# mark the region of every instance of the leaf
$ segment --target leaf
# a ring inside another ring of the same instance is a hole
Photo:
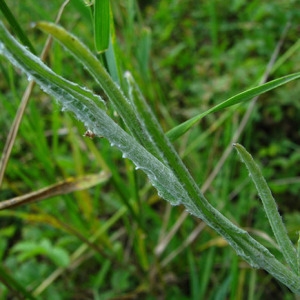
[[[99,52],[103,52],[107,49],[109,44],[110,30],[110,13],[109,0],[95,0],[94,7],[94,28],[95,34],[94,32],[95,44],[96,50]]]
[[[55,246],[48,250],[48,251],[46,254],[57,266],[62,267],[67,267],[70,262],[70,258],[68,253],[65,249],[58,247]]]
[[[75,178],[69,178],[63,181],[58,183],[24,195],[0,202],[0,210],[17,207],[22,205],[39,201],[48,198],[81,190],[90,188],[91,187],[104,182],[108,179],[110,175],[104,172],[97,174],[87,175]]]
[[[232,97],[211,108],[204,112],[190,119],[179,125],[167,132],[167,135],[172,142],[177,139],[185,133],[194,126],[197,122],[209,114],[242,102],[248,101],[254,97],[274,89],[289,82],[300,78],[300,72],[296,72],[298,73],[291,74],[274,80],[253,88],[251,88]]]
[[[19,261],[24,261],[36,256],[41,255],[45,256],[52,260],[57,266],[64,267],[68,265],[70,260],[69,255],[64,249],[56,246],[53,246],[48,239],[44,239],[39,242],[33,241],[29,241],[19,242],[12,250],[12,252],[17,252]]]
[[[266,182],[265,178],[264,178],[260,169],[251,156],[242,145],[236,143],[233,145],[238,152],[242,160],[245,164],[251,176],[251,178],[255,185],[262,202],[265,211],[277,242],[279,245],[282,253],[287,262],[292,269],[298,274],[297,258],[296,251],[287,234],[287,232],[277,208],[276,202],[272,195],[271,191]]]
[[[144,79],[145,80],[149,80],[149,66],[151,47],[151,42],[152,44],[151,35],[151,30],[148,28],[143,28],[141,32],[141,36],[138,42],[139,42],[137,46],[137,60],[138,60],[142,75]]]
[[[9,8],[6,4],[4,0],[0,0],[0,9],[7,20],[11,26],[13,30],[17,35],[23,44],[29,48],[32,53],[36,54],[35,50],[28,38],[27,36],[22,29],[22,28],[19,23],[14,16]]]

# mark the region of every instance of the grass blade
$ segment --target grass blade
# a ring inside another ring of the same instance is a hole
[[[103,52],[107,49],[109,45],[110,29],[110,13],[109,0],[95,0],[94,7],[94,17],[95,45],[97,51],[99,52]]]
[[[145,81],[149,80],[150,75],[149,70],[149,65],[151,48],[152,39],[151,41],[152,35],[151,30],[148,28],[143,28],[141,34],[140,42],[139,43],[137,49],[137,60],[138,60],[142,76]]]
[[[7,200],[1,201],[0,204],[0,210],[17,207],[26,204],[43,200],[44,199],[81,190],[90,188],[91,187],[104,182],[109,179],[109,174],[105,173],[106,172],[102,172],[98,174],[87,175],[76,178],[69,178],[61,182],[21,196]]]
[[[276,203],[268,186],[265,179],[262,174],[260,169],[251,156],[244,147],[236,143],[234,146],[238,152],[242,160],[245,164],[248,170],[255,185],[259,195],[262,201],[263,205],[265,211],[274,234],[278,244],[279,244],[281,251],[287,262],[292,269],[296,274],[298,273],[297,266],[297,257],[295,249],[292,243],[287,234],[286,229],[283,223],[280,215],[278,211]]]
[[[31,43],[24,32],[16,19],[5,2],[4,0],[0,0],[0,9],[7,20],[13,29],[15,33],[19,38],[22,43],[29,48],[32,53],[36,54],[35,50]]]
[[[296,72],[298,73],[291,74],[274,80],[253,88],[249,89],[234,96],[228,99],[200,114],[188,120],[172,129],[168,131],[167,135],[172,142],[188,131],[194,125],[200,120],[204,117],[211,113],[213,113],[236,104],[247,101],[251,99],[256,96],[257,96],[274,89],[289,82],[300,78],[300,72]]]

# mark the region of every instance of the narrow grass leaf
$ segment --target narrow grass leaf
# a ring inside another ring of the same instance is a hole
[[[139,40],[139,43],[137,47],[137,57],[141,71],[143,77],[145,81],[150,78],[149,77],[149,65],[151,46],[151,30],[148,28],[143,28],[141,32],[141,36]]]
[[[97,51],[99,52],[103,52],[107,49],[109,45],[110,29],[110,13],[109,0],[95,0],[94,7],[94,16],[95,46]]]
[[[214,271],[214,267],[216,247],[210,247],[209,249],[202,254],[200,260],[199,264],[199,268],[201,273],[201,275],[199,279],[199,290],[198,299],[204,299],[205,294],[206,295],[209,288],[209,283],[211,278],[212,278]]]
[[[29,48],[32,53],[36,54],[35,50],[28,38],[27,36],[22,29],[22,27],[16,19],[7,5],[4,0],[0,0],[0,9],[7,20],[11,26],[14,32],[19,38],[22,43]]]
[[[251,155],[247,152],[245,148],[239,144],[234,144],[234,146],[238,152],[242,160],[245,164],[248,170],[255,185],[259,195],[262,201],[263,205],[265,211],[274,234],[278,244],[284,257],[291,268],[297,275],[297,257],[295,249],[292,243],[287,234],[286,229],[282,221],[282,219],[278,211],[276,203],[259,167],[254,161]]]
[[[121,86],[120,74],[119,65],[117,62],[117,58],[115,48],[115,41],[112,37],[109,43],[109,46],[106,52],[105,53],[105,57],[109,73],[111,76],[114,82],[120,86]]]
[[[249,89],[234,96],[228,99],[200,114],[190,119],[179,125],[167,132],[167,135],[172,142],[181,136],[194,126],[197,122],[209,114],[242,102],[247,101],[257,96],[274,89],[289,82],[300,78],[300,72],[296,72],[298,73],[291,74],[274,80],[253,88]]]
[[[146,247],[147,249],[147,242],[145,232],[139,229],[137,229],[137,233],[136,244],[137,242],[136,249],[138,258],[140,262],[140,264],[143,270],[145,271],[149,270],[149,258],[147,254]]]
[[[188,272],[190,279],[190,288],[192,297],[190,298],[194,300],[199,299],[200,290],[199,281],[199,276],[198,271],[196,267],[196,261],[194,255],[190,249],[188,249],[187,253],[188,263],[189,267]]]
[[[21,196],[6,200],[0,202],[0,210],[10,208],[14,208],[26,204],[36,202],[52,197],[59,195],[66,194],[77,191],[87,189],[101,183],[107,181],[110,176],[107,172],[102,172],[98,174],[87,175],[75,178],[69,178],[63,181],[45,188],[40,189],[31,193],[25,194]]]
[[[122,83],[121,72],[121,68],[119,62],[118,64],[118,59],[116,43],[116,37],[113,19],[112,11],[110,9],[110,33],[109,46],[107,50],[108,51],[105,51],[104,55],[109,73],[114,82],[120,86],[122,86],[121,81]]]

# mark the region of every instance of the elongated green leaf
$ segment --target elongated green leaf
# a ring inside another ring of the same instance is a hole
[[[110,11],[110,33],[109,46],[107,50],[108,51],[105,51],[104,55],[108,70],[109,73],[114,82],[120,86],[122,86],[121,69],[120,65],[118,62],[117,48],[116,35],[114,25],[113,18],[111,10]]]
[[[0,0],[0,9],[7,20],[13,29],[15,33],[19,38],[23,44],[29,48],[32,53],[36,54],[35,50],[31,43],[22,29],[22,28],[19,23],[16,19],[7,5],[4,0]]]
[[[149,63],[150,59],[151,43],[151,32],[149,28],[143,28],[141,32],[141,37],[139,43],[137,47],[137,57],[143,78],[146,80],[149,78]]]
[[[107,49],[109,45],[110,29],[110,15],[109,0],[95,0],[94,5],[94,20],[95,42],[96,50],[99,52],[103,52]]]
[[[274,80],[266,83],[262,85],[249,89],[234,96],[213,107],[206,111],[190,119],[170,130],[167,135],[172,142],[188,131],[194,125],[200,120],[209,114],[239,103],[250,100],[254,97],[274,89],[289,82],[300,78],[300,72],[296,72],[298,73],[291,74]]]
[[[268,186],[262,174],[260,169],[251,156],[242,145],[236,143],[234,146],[238,152],[242,160],[245,164],[250,173],[252,179],[255,185],[263,204],[263,206],[276,239],[281,249],[283,255],[291,268],[298,274],[298,268],[297,257],[295,249],[290,240],[287,234],[286,229],[279,214],[276,203]]]
[[[114,82],[120,86],[121,86],[120,72],[118,63],[117,62],[117,57],[115,51],[115,40],[112,38],[111,37],[109,44],[109,46],[106,52],[105,53],[105,58],[108,70]]]

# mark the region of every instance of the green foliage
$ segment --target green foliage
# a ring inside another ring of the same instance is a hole
[[[94,3],[94,26],[95,34],[94,32],[96,49],[99,53],[104,51],[108,48],[109,44],[110,32],[110,7],[109,0],[105,0],[99,1],[100,0],[95,0]]]
[[[278,60],[273,63],[273,72],[268,84],[273,89],[278,78],[298,72],[299,46],[295,20],[299,17],[298,3],[293,2],[293,9],[279,1],[235,1],[230,4],[220,1],[205,1],[199,4],[194,1],[142,1],[140,10],[137,1],[110,1],[115,28],[111,24],[109,49],[103,54],[94,57],[94,22],[91,7],[85,7],[82,0],[73,0],[65,7],[60,23],[65,30],[45,22],[53,22],[61,4],[59,0],[37,4],[25,0],[8,6],[38,53],[47,35],[29,27],[33,23],[60,39],[69,52],[54,42],[46,62],[56,74],[22,50],[14,59],[33,78],[86,124],[81,124],[72,116],[60,111],[61,107],[38,89],[34,90],[22,120],[6,170],[0,196],[2,200],[29,193],[73,177],[80,179],[86,175],[104,171],[111,176],[95,187],[65,195],[61,194],[48,200],[0,213],[1,257],[2,261],[0,293],[5,300],[15,292],[32,299],[71,299],[83,292],[86,298],[109,299],[116,297],[183,299],[216,298],[225,299],[263,299],[276,296],[281,299],[292,299],[292,293],[269,275],[252,268],[234,252],[224,239],[198,219],[186,213],[183,205],[172,208],[159,198],[143,175],[126,156],[148,175],[161,194],[175,204],[181,202],[226,237],[235,249],[248,249],[244,242],[252,243],[257,257],[266,255],[269,273],[289,285],[296,276],[281,263],[283,256],[272,236],[272,232],[247,173],[234,153],[219,169],[220,159],[239,129],[239,124],[252,102],[233,107],[231,100],[244,101],[237,93],[257,86],[287,21],[292,24],[285,37]],[[298,103],[298,80],[263,95],[256,105],[240,140],[259,162],[286,222],[289,237],[296,244],[299,230],[298,206],[299,182],[297,164],[299,160]],[[26,79],[13,69],[6,59],[0,58],[2,75],[0,99],[1,151],[26,85]],[[197,122],[174,144],[193,177],[189,176],[177,153],[164,134],[194,117]],[[236,239],[227,221],[218,211],[250,233],[252,237],[236,227],[242,238]],[[260,264],[259,259],[248,258],[249,253],[240,253],[247,261]],[[93,140],[82,136],[90,128],[96,136]],[[202,184],[208,203],[195,184]],[[123,158],[111,143],[123,150]],[[265,91],[258,86],[258,95]],[[252,236],[264,246],[258,246]],[[265,247],[275,256],[270,257]]]
[[[26,241],[18,243],[12,250],[12,253],[20,253],[17,256],[17,261],[22,262],[31,258],[39,255],[43,255],[47,257],[53,261],[57,266],[67,266],[69,263],[69,256],[63,248],[57,247],[52,246],[50,240],[44,239],[38,242],[26,242]]]

